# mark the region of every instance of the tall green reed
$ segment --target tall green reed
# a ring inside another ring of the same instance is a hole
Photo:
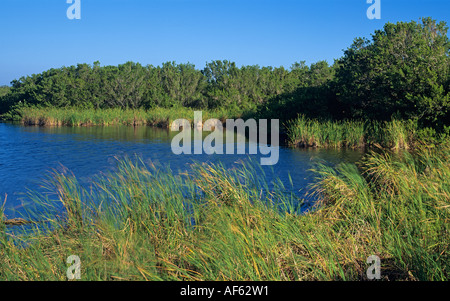
[[[356,148],[368,146],[377,146],[396,150],[412,148],[418,139],[418,128],[417,121],[409,120],[393,120],[388,122],[374,121],[342,120],[333,121],[327,120],[310,119],[301,114],[298,118],[287,122],[286,127],[289,145],[299,147],[351,148]]]
[[[88,189],[81,188],[74,177],[63,174],[54,174],[47,187],[57,191],[57,197],[52,200],[42,194],[33,195],[35,203],[41,203],[48,208],[32,217],[43,222],[47,228],[36,227],[21,236],[21,241],[31,241],[26,249],[17,249],[12,243],[4,254],[8,267],[2,271],[7,279],[37,279],[36,271],[46,267],[46,279],[64,279],[63,259],[72,254],[78,255],[89,268],[83,272],[85,277],[92,280],[115,279],[179,280],[184,279],[255,279],[267,277],[273,279],[279,273],[273,268],[277,265],[275,257],[265,258],[263,250],[256,255],[251,251],[256,249],[267,250],[276,243],[276,234],[261,236],[266,228],[266,220],[274,218],[284,211],[283,206],[291,206],[291,212],[295,211],[292,204],[301,201],[292,194],[283,201],[273,198],[285,195],[284,188],[274,184],[272,191],[266,191],[267,185],[262,183],[260,178],[255,178],[253,167],[232,170],[226,169],[222,166],[194,165],[190,172],[178,174],[152,167],[148,168],[142,162],[120,161],[117,172],[98,178],[94,186]],[[55,210],[50,209],[57,204],[62,204],[63,209],[58,217],[54,217]],[[25,266],[30,267],[25,274],[13,274]],[[270,246],[265,244],[264,237],[274,240]],[[236,265],[242,267],[236,271]]]
[[[38,226],[34,224],[28,230],[7,239],[0,250],[0,278],[12,280],[64,280],[67,267],[65,260],[69,255],[79,255],[82,262],[82,279],[87,280],[366,280],[367,259],[371,254],[381,257],[382,280],[448,280],[449,263],[450,179],[449,148],[443,146],[432,148],[421,146],[411,153],[371,152],[359,165],[343,164],[336,167],[318,165],[316,169],[317,179],[310,192],[319,200],[315,207],[303,214],[297,209],[301,200],[280,182],[267,183],[259,166],[249,165],[226,168],[222,165],[196,164],[178,172],[131,160],[120,161],[116,171],[98,177],[92,187],[84,188],[69,174],[54,173],[49,179],[47,188],[56,195],[35,195],[33,200],[49,209],[37,213],[34,219],[47,222]],[[53,208],[62,203],[62,208],[55,216]],[[19,247],[18,239],[28,247]]]
[[[18,111],[22,124],[27,125],[54,126],[68,126],[117,125],[147,125],[168,128],[171,123],[177,119],[183,118],[188,120],[192,123],[194,120],[194,109],[182,107],[176,108],[161,108],[157,107],[149,110],[139,109],[121,109],[117,108],[97,109],[69,108],[48,108],[24,107]],[[228,118],[236,117],[234,112],[223,110],[213,111],[202,111],[203,115],[203,119],[217,118],[223,121]]]

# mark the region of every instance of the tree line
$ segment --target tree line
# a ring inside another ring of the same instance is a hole
[[[71,106],[87,108],[107,108],[111,107],[132,108],[174,107],[179,106],[213,109],[221,107],[230,108],[234,107],[244,110],[254,109],[260,104],[267,102],[271,97],[285,93],[291,92],[300,86],[308,85],[318,68],[328,73],[329,65],[323,62],[314,65],[310,68],[306,66],[304,62],[295,64],[292,69],[252,66],[243,66],[238,68],[234,62],[216,60],[206,64],[204,70],[197,70],[193,64],[169,62],[164,63],[160,66],[144,66],[138,63],[130,62],[116,66],[107,66],[101,67],[98,61],[92,65],[86,64],[47,70],[39,74],[35,74],[12,81],[10,91],[7,96],[2,98],[4,103],[3,110],[8,109],[8,106],[20,103],[32,105],[64,107]]]
[[[161,66],[143,65],[132,61],[116,66],[100,66],[100,62],[51,69],[38,74],[22,77],[11,82],[11,87],[0,87],[0,115],[21,106],[101,108],[117,107],[122,108],[186,107],[213,110],[219,108],[273,118],[287,119],[294,118],[300,113],[312,117],[339,119],[348,118],[357,119],[388,120],[392,118],[416,119],[425,124],[438,127],[450,124],[450,43],[447,35],[448,25],[426,17],[419,21],[388,23],[382,29],[375,31],[371,38],[356,38],[351,46],[331,65],[324,60],[308,65],[303,61],[295,63],[288,69],[282,67],[238,66],[233,62],[223,60],[209,61],[201,71],[189,63],[165,62]]]

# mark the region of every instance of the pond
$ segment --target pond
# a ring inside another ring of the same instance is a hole
[[[71,171],[82,184],[89,185],[97,175],[107,172],[113,172],[116,167],[117,159],[138,156],[145,162],[163,166],[169,166],[174,170],[185,170],[194,162],[204,162],[221,163],[227,167],[237,165],[239,161],[250,160],[259,164],[261,155],[248,155],[248,144],[253,142],[246,141],[247,154],[229,154],[217,155],[197,154],[187,155],[183,154],[177,155],[172,152],[171,145],[172,138],[179,133],[164,129],[144,126],[136,127],[129,126],[57,127],[25,127],[19,124],[7,123],[0,123],[0,206],[5,202],[4,207],[7,218],[18,217],[23,209],[26,190],[40,191],[42,181],[52,169],[60,170],[64,167]],[[278,163],[271,166],[263,166],[269,181],[277,177],[289,187],[291,177],[293,184],[292,189],[302,197],[316,176],[310,170],[315,162],[321,161],[330,164],[336,164],[342,162],[354,162],[360,159],[363,154],[363,150],[297,149],[280,146]]]

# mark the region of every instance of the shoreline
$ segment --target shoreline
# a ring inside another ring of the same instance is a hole
[[[416,122],[412,120],[373,121],[351,120],[324,120],[308,118],[301,114],[297,118],[280,122],[280,145],[296,148],[368,149],[377,148],[396,150],[406,150],[416,148],[420,141],[426,141],[429,145],[439,144],[448,140],[449,133],[437,133],[433,128],[420,128]],[[95,109],[61,108],[32,108],[23,108],[14,115],[13,122],[17,122],[24,126],[34,126],[57,127],[63,126],[74,127],[109,126],[121,125],[126,126],[148,126],[166,129],[170,129],[170,125],[174,120],[182,118],[190,122],[191,128],[195,128],[194,121],[194,109],[180,108],[157,108],[150,110]],[[202,111],[204,121],[212,118],[217,119],[226,127],[226,119],[249,119],[252,115],[248,113],[239,115],[224,111]],[[6,119],[2,122],[11,122]]]

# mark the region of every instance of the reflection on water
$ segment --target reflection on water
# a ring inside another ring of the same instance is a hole
[[[163,129],[151,127],[129,127],[125,126],[93,127],[25,127],[18,125],[0,122],[0,206],[7,195],[5,212],[9,219],[16,216],[16,210],[20,210],[22,194],[28,189],[39,190],[39,183],[50,170],[65,167],[75,174],[81,183],[89,184],[93,178],[103,172],[114,171],[116,164],[116,158],[140,156],[146,164],[150,162],[156,164],[169,165],[173,170],[186,169],[191,162],[220,162],[227,166],[233,166],[238,161],[251,160],[259,163],[261,155],[193,155],[174,155],[171,150],[171,140],[178,133]],[[278,177],[288,186],[290,174],[294,184],[294,189],[301,194],[313,180],[314,176],[309,170],[314,162],[323,161],[333,164],[345,161],[350,162],[357,161],[362,155],[362,151],[344,150],[335,150],[295,149],[280,147],[279,160],[275,166],[264,166],[269,178]],[[209,134],[203,132],[203,137]]]

